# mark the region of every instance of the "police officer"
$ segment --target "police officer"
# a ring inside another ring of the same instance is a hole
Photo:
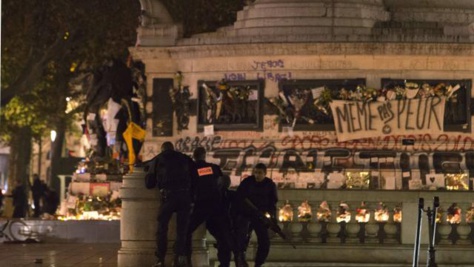
[[[230,221],[228,216],[227,207],[224,202],[222,189],[219,183],[219,179],[223,174],[219,166],[205,161],[206,155],[206,151],[203,147],[199,147],[194,150],[193,157],[196,163],[197,173],[195,204],[190,220],[187,239],[187,247],[188,255],[190,258],[192,246],[192,234],[204,221],[208,230],[216,239],[218,252],[217,255],[220,263],[219,267],[229,267],[231,258],[232,238],[230,231]]]
[[[276,206],[278,199],[276,185],[270,178],[266,177],[267,167],[262,163],[258,163],[253,170],[253,174],[242,181],[237,189],[237,197],[241,207],[240,208],[241,218],[237,224],[238,231],[237,235],[238,249],[241,254],[239,257],[245,258],[244,252],[248,244],[248,238],[252,230],[256,233],[258,245],[255,261],[255,267],[259,267],[263,265],[269,253],[270,247],[270,242],[268,232],[268,228],[260,217],[259,214],[266,214],[270,215],[272,220],[276,220]],[[259,213],[257,215],[249,209],[249,205],[245,205],[247,201],[250,201],[252,206],[256,207]]]
[[[167,249],[167,239],[168,227],[172,214],[176,212],[176,240],[174,250],[175,255],[174,262],[174,267],[188,267],[186,255],[186,238],[193,199],[193,190],[196,173],[195,165],[191,158],[181,153],[174,150],[174,145],[170,142],[164,142],[161,147],[161,153],[150,161],[151,165],[148,171],[147,177],[154,177],[156,185],[160,190],[161,196],[161,204],[158,213],[158,226],[156,236],[156,243],[157,247],[155,253],[157,260],[155,267],[161,267],[165,266],[165,257]],[[148,183],[146,187],[150,187]]]

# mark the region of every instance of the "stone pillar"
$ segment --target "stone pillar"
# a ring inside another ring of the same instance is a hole
[[[415,242],[416,230],[417,226],[418,210],[418,202],[415,203],[411,202],[404,202],[403,204],[401,230],[401,243],[404,244],[413,245]],[[428,232],[429,225],[427,219],[426,213],[423,211],[422,218],[422,227],[420,243],[424,245],[428,244],[429,240],[428,236],[429,230]],[[432,202],[431,202],[425,198],[425,210],[428,206],[432,207]]]
[[[118,253],[118,267],[152,266],[156,259],[154,254],[156,245],[155,240],[157,225],[156,221],[158,209],[160,205],[159,197],[159,193],[157,189],[151,190],[146,189],[144,183],[145,171],[140,167],[136,167],[133,173],[124,176],[120,194],[122,201],[121,223],[120,227],[121,247]],[[208,254],[205,241],[205,233],[202,229],[195,232],[193,239],[193,266],[209,266]],[[173,246],[176,234],[176,221],[174,215],[170,222],[168,236],[168,252],[166,258],[167,266],[171,266],[173,258]]]
[[[122,200],[121,225],[120,233],[121,239],[121,247],[118,253],[118,267],[148,266],[152,266],[155,261],[154,250],[155,252],[155,244],[156,222],[157,212],[160,204],[158,200],[158,190],[147,190],[144,185],[144,177],[145,173],[141,167],[136,167],[133,173],[124,176],[122,186],[120,190],[120,196]]]

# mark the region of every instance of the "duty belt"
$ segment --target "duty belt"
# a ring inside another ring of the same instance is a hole
[[[161,189],[160,192],[166,194],[171,194],[176,193],[187,192],[191,190],[188,188],[184,188],[186,189]]]

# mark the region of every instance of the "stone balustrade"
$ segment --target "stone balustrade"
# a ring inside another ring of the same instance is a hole
[[[293,214],[291,221],[278,222],[288,240],[284,240],[276,234],[271,235],[272,246],[268,261],[276,263],[286,262],[298,267],[301,262],[340,262],[342,267],[345,262],[371,264],[409,264],[412,257],[416,230],[418,198],[425,198],[425,210],[432,207],[432,198],[437,195],[440,199],[440,204],[436,234],[437,261],[441,264],[463,264],[470,261],[469,257],[461,254],[474,248],[474,223],[470,221],[466,222],[466,214],[472,204],[468,196],[472,192],[410,191],[376,191],[354,190],[279,190],[279,198],[278,209],[287,204],[291,205]],[[423,215],[420,261],[426,260],[428,241],[428,229],[426,211]],[[447,210],[453,203],[457,203],[457,207],[461,209],[460,222],[452,224],[447,221],[449,216]],[[331,218],[327,221],[318,221],[317,216],[322,201],[326,201],[331,210]],[[337,222],[337,215],[341,201],[347,205],[350,218],[348,221]],[[306,199],[311,207],[312,217],[298,218],[298,208]],[[382,201],[388,213],[388,221],[377,221],[375,216],[377,207]],[[253,259],[257,247],[256,238],[253,234],[246,256],[249,260]],[[365,208],[369,217],[368,222],[356,222],[357,209]],[[216,260],[215,253],[210,245],[210,261]],[[393,215],[401,208],[401,221],[397,221],[400,217]],[[212,237],[208,236],[208,242],[213,243]],[[293,250],[291,245],[295,245],[298,250]],[[365,202],[365,206],[361,207],[361,202]]]

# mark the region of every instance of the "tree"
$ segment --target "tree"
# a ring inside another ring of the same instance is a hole
[[[2,62],[1,71],[2,77],[0,121],[0,139],[10,145],[9,182],[18,179],[25,181],[28,176],[28,165],[31,154],[31,141],[33,137],[41,137],[50,129],[56,129],[58,133],[57,145],[62,144],[65,129],[73,116],[64,112],[66,108],[66,97],[73,97],[77,94],[84,94],[70,86],[70,80],[101,65],[105,60],[125,56],[128,47],[135,44],[140,9],[138,1],[122,0],[89,0],[81,1],[65,0],[61,1],[47,0],[9,0],[2,3]],[[53,147],[53,155],[59,155],[60,147]]]
[[[74,118],[74,112],[65,114],[66,97],[84,96],[85,92],[73,88],[70,81],[104,64],[105,60],[120,58],[125,56],[127,48],[135,44],[140,12],[140,5],[138,0],[87,0],[81,1],[65,0],[61,1],[47,0],[6,0],[2,6],[2,43],[0,131],[0,141],[9,144],[11,149],[9,182],[18,179],[25,180],[28,176],[28,165],[30,161],[32,138],[40,139],[53,128],[59,133],[52,150],[54,158],[60,154],[62,141],[64,137],[64,131]],[[183,23],[186,37],[196,33],[215,30],[219,27],[232,24],[235,20],[236,12],[243,7],[243,0],[163,0],[175,20]],[[52,158],[53,170],[58,161]]]

